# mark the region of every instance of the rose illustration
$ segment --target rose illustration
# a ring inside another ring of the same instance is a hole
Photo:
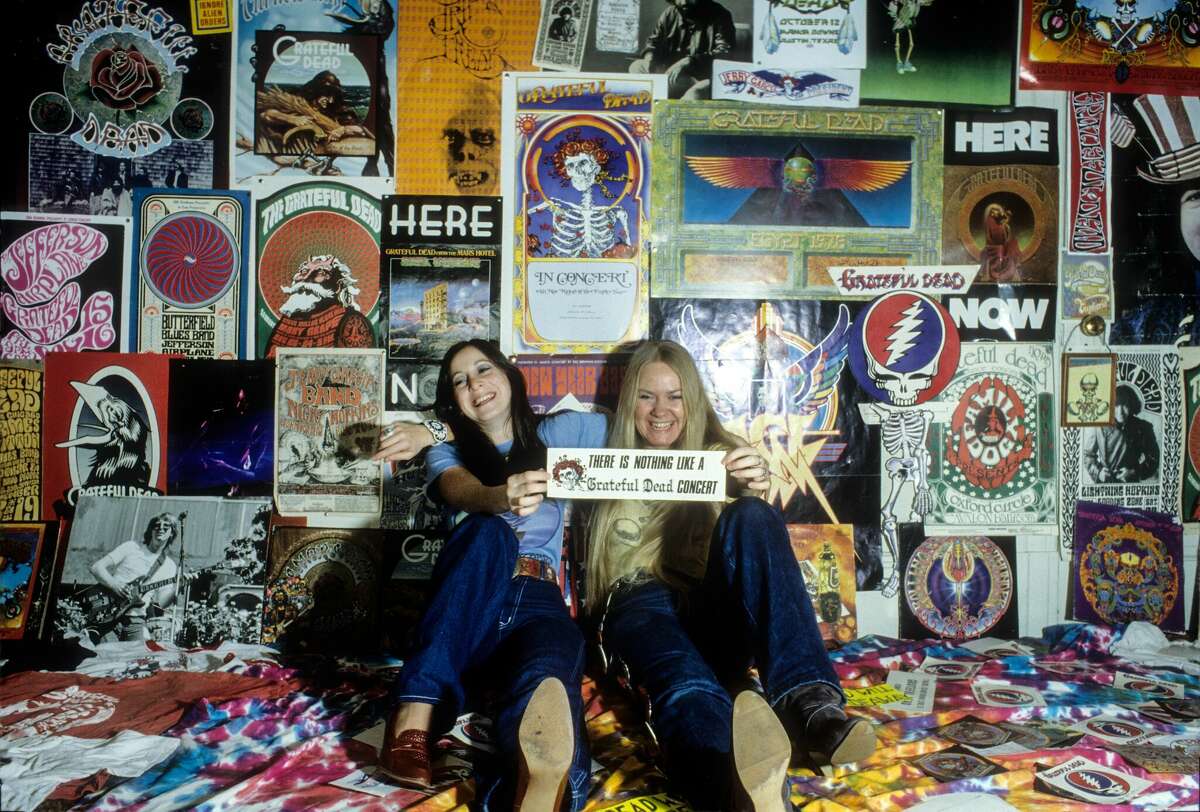
[[[90,83],[93,95],[104,104],[117,110],[131,110],[146,104],[162,90],[163,84],[160,70],[135,48],[131,46],[127,49],[122,47],[104,48],[93,58]]]

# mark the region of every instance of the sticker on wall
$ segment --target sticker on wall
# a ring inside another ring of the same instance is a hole
[[[382,215],[377,186],[322,182],[285,185],[273,193],[256,196],[257,291],[256,334],[256,357],[273,357],[280,347],[334,347],[363,348],[376,347],[381,300],[379,267]]]
[[[1113,290],[1111,274],[1111,254],[1070,254],[1060,253],[1060,265],[1062,316],[1063,320],[1076,320],[1095,315],[1105,319],[1111,319],[1113,314]]]
[[[222,359],[245,358],[249,348],[249,288],[250,196],[247,192],[198,190],[186,192],[158,189],[137,189],[134,195],[134,233],[138,246],[132,269],[133,340],[139,351]]]
[[[1091,91],[1073,91],[1068,93],[1068,201],[1066,231],[1067,251],[1078,253],[1105,254],[1111,250],[1109,223],[1109,106],[1107,93]]]
[[[715,59],[712,65],[712,98],[718,100],[731,100],[791,107],[819,107],[854,108],[859,105],[859,71],[824,68],[817,70],[797,70],[794,66],[769,68],[754,64]]]
[[[841,644],[857,639],[856,594],[854,551],[854,535],[852,526],[835,524],[807,525],[792,524],[787,526],[793,552],[800,563],[802,575],[824,640]]]
[[[504,165],[506,178],[504,223],[514,224],[516,230],[504,237],[513,250],[506,252],[501,304],[501,347],[517,353],[606,352],[646,336],[650,255],[647,250],[650,180],[650,118],[652,101],[666,96],[663,77],[580,74],[506,74],[503,86]]]
[[[1074,618],[1112,626],[1142,620],[1172,632],[1182,632],[1185,627],[1183,592],[1183,553],[1182,528],[1170,516],[1145,510],[1126,510],[1099,503],[1080,501],[1076,503],[1074,550]]]
[[[137,4],[23,3],[20,24],[30,35],[14,43],[14,64],[22,65],[15,106],[21,158],[15,162],[4,191],[4,209],[76,214],[129,216],[134,186],[208,187],[227,185],[229,117],[228,74],[215,68],[229,63],[231,38],[226,32],[197,38],[189,34],[190,0],[153,0]]]
[[[128,345],[126,299],[129,275],[129,250],[128,221],[114,217],[76,217],[57,215],[34,215],[5,212],[0,215],[3,229],[0,271],[5,286],[0,298],[4,319],[0,321],[0,357],[15,359],[39,359],[53,351],[120,351]]]
[[[922,639],[928,637],[958,641],[985,636],[1016,637],[1018,632],[1016,572],[1014,563],[1015,541],[1011,538],[976,536],[953,536],[920,539],[920,533],[906,534],[902,546],[904,565],[903,587],[900,608],[900,635],[907,639]]]
[[[390,90],[396,86],[396,5],[393,0],[375,0],[367,4],[329,3],[322,0],[292,0],[286,3],[241,3],[234,67],[235,141],[232,152],[232,176],[236,185],[243,187],[258,177],[289,176],[290,180],[333,175],[390,177],[394,172],[394,110]]]

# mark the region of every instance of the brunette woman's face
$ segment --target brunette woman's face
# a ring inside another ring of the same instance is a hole
[[[453,357],[450,364],[451,381],[455,400],[462,414],[480,426],[486,434],[495,441],[497,433],[502,433],[510,420],[512,391],[508,378],[490,359],[474,346],[467,346]]]
[[[1182,191],[1180,201],[1180,227],[1183,238],[1190,252],[1195,259],[1200,260],[1200,185],[1196,185]]]
[[[686,424],[687,416],[679,376],[669,365],[660,361],[655,361],[643,366],[637,381],[637,393],[634,410],[634,422],[636,431],[651,448],[668,449],[678,440]]]

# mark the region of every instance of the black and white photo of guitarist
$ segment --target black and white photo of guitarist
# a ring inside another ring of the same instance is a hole
[[[176,600],[178,567],[167,555],[171,545],[180,535],[182,514],[161,513],[150,519],[141,539],[133,539],[122,543],[94,562],[90,568],[99,583],[112,593],[113,604],[102,612],[103,617],[88,619],[105,626],[111,625],[111,630],[120,641],[148,640],[147,618],[150,611],[160,612]]]

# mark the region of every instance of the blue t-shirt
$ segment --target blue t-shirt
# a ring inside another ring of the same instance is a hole
[[[519,517],[511,512],[500,514],[513,530],[519,542],[519,554],[536,558],[545,562],[558,572],[561,555],[563,532],[563,505],[557,500],[546,498],[532,515]],[[559,447],[602,448],[606,445],[607,419],[604,414],[568,411],[555,414],[542,420],[537,429],[538,436],[547,448]],[[431,495],[441,496],[433,486],[439,476],[450,468],[464,467],[455,444],[445,443],[432,446],[426,457],[426,483]],[[504,455],[512,448],[510,441],[496,447]],[[466,515],[460,511],[454,517],[455,524]]]

